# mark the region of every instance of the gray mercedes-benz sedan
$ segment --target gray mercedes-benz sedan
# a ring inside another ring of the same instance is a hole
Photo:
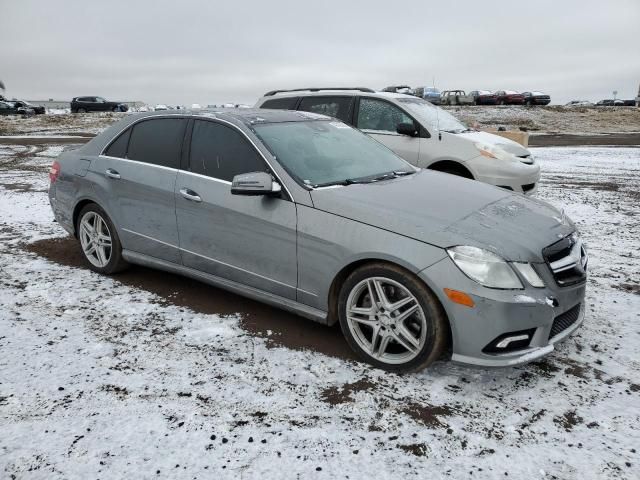
[[[416,169],[376,141],[336,119],[305,112],[227,109],[218,111],[144,113],[128,116],[77,150],[63,152],[51,168],[50,200],[57,222],[78,239],[90,268],[109,275],[133,263],[185,275],[275,305],[328,325],[338,322],[350,346],[365,360],[378,367],[399,372],[419,370],[448,353],[457,362],[487,366],[509,366],[529,361],[553,351],[554,344],[571,334],[583,321],[587,255],[576,228],[564,213],[547,204],[496,187],[439,172]]]

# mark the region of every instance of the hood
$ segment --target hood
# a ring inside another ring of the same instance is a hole
[[[507,138],[486,132],[475,131],[457,134],[455,135],[466,138],[474,142],[478,142],[498,146],[504,150],[516,156],[521,157],[531,155],[530,151],[518,143]]]
[[[570,223],[563,222],[559,211],[546,203],[528,198],[493,186],[451,175],[428,170],[423,170],[413,175],[374,183],[313,190],[311,196],[315,208],[389,231],[443,248],[459,245],[469,245],[487,249],[510,261],[542,262],[542,249],[575,230]]]

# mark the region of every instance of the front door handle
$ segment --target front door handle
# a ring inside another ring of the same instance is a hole
[[[106,176],[113,179],[120,179],[121,177],[119,173],[116,170],[109,168],[105,171]]]
[[[202,201],[201,197],[195,192],[192,190],[187,188],[184,188],[180,189],[180,194],[187,200],[199,203]]]

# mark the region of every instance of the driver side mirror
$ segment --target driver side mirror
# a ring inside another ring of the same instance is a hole
[[[397,125],[396,132],[399,134],[405,135],[413,137],[417,136],[418,132],[415,125],[412,123],[400,123]]]
[[[245,195],[249,196],[270,195],[279,194],[281,191],[281,185],[273,180],[271,174],[264,172],[251,172],[234,176],[231,187],[231,193],[234,195]]]

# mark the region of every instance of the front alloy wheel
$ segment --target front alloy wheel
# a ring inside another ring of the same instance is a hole
[[[341,327],[347,341],[355,352],[366,361],[382,369],[397,372],[417,371],[429,365],[441,355],[447,344],[448,330],[446,316],[436,297],[421,280],[398,266],[384,263],[372,263],[359,268],[349,275],[342,286],[338,301],[338,312]]]
[[[427,331],[427,325],[424,313],[417,300],[408,289],[392,279],[381,277],[372,277],[360,281],[351,291],[347,300],[347,323],[351,334],[358,345],[372,357],[387,364],[399,364],[409,362],[415,358],[424,344]]]

